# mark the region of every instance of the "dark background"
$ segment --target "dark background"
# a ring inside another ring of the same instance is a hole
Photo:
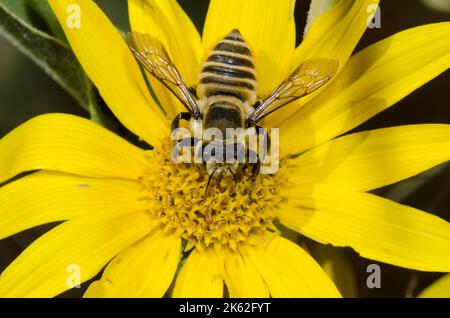
[[[53,112],[65,112],[87,117],[88,115],[69,94],[62,89],[36,65],[5,40],[0,37],[0,137],[18,125],[39,114]],[[450,98],[449,73],[448,71],[416,91],[393,107],[368,121],[356,130],[364,130],[390,126],[420,123],[450,123]],[[450,167],[446,163],[438,168],[393,186],[378,190],[376,193],[429,212],[450,221]],[[369,290],[364,283],[367,276],[366,267],[373,262],[361,258],[350,249],[342,249],[342,253],[349,259],[358,283],[358,295],[362,297],[398,297],[413,296],[443,274],[417,272],[380,263],[382,271],[382,289]],[[375,42],[402,30],[425,24],[450,20],[450,14],[431,10],[417,0],[387,0],[381,2],[381,29],[368,29],[356,49],[357,51]],[[39,235],[51,227],[47,225],[24,232],[7,239],[0,241],[0,272],[29,244]],[[107,14],[120,29],[129,30],[126,5],[126,0],[97,0]],[[201,32],[209,1],[179,0],[180,4],[184,7]],[[296,14],[298,44],[303,33],[309,1],[297,0]],[[80,291],[72,291],[64,295],[75,296]],[[302,239],[308,245],[313,245],[310,241]]]

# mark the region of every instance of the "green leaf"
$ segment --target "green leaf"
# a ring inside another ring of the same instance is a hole
[[[424,4],[430,8],[431,9],[445,13],[450,13],[450,1],[448,0],[421,0],[423,4]]]
[[[0,0],[0,4],[4,5],[7,10],[15,14],[19,19],[32,26],[44,32],[52,35],[65,42],[66,40],[63,30],[47,1],[39,0],[17,0],[13,1],[9,0]]]
[[[38,0],[0,0],[0,34],[15,45],[19,50],[28,56],[77,100],[85,109],[89,109],[88,93],[86,89],[86,76],[80,65],[68,44],[61,28],[46,1]]]
[[[351,265],[343,253],[344,249],[316,243],[311,248],[311,254],[314,258],[321,266],[339,290],[344,298],[353,298],[357,297],[357,287],[355,274]]]
[[[88,96],[88,110],[90,114],[90,119],[95,122],[112,131],[116,133],[118,132],[120,123],[116,120],[114,116],[106,105],[101,97],[95,87],[90,80],[86,78],[86,89]]]
[[[390,190],[381,196],[400,203],[404,202],[423,186],[433,178],[448,168],[448,164],[445,163],[430,169],[418,175],[406,180],[400,182],[390,187]]]

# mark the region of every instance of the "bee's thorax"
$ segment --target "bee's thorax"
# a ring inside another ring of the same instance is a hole
[[[232,102],[224,100],[212,104],[206,109],[203,118],[203,125],[205,129],[213,127],[221,130],[224,135],[227,128],[243,128],[245,121],[245,116],[241,108]]]

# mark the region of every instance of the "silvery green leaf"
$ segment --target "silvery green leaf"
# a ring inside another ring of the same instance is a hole
[[[434,10],[446,13],[450,13],[450,1],[448,0],[421,0],[421,2],[430,8]]]
[[[383,197],[387,198],[400,203],[404,202],[429,181],[434,177],[438,175],[446,169],[447,169],[449,164],[445,163],[428,170],[418,175],[406,180],[402,181],[395,185],[391,186],[387,193],[383,194]]]
[[[66,41],[62,30],[46,1],[38,0],[0,0],[0,34],[16,46],[18,49],[29,57],[66,90],[85,108],[88,109],[88,98],[86,89],[87,85],[87,79],[85,74],[72,51]]]

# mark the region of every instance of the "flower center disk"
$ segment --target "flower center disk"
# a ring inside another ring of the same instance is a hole
[[[181,237],[187,241],[186,249],[194,246],[202,248],[218,244],[222,246],[227,246],[234,250],[239,244],[247,241],[251,235],[266,231],[274,231],[275,208],[282,200],[277,191],[286,183],[287,171],[282,163],[279,170],[275,175],[259,175],[254,179],[250,167],[243,170],[236,184],[231,176],[212,179],[206,197],[205,192],[209,176],[205,170],[194,164],[188,166],[173,162],[170,156],[172,144],[169,140],[160,150],[149,151],[148,157],[150,168],[148,173],[139,180],[144,186],[145,199],[149,201],[149,210],[161,223],[166,231],[174,231]]]

